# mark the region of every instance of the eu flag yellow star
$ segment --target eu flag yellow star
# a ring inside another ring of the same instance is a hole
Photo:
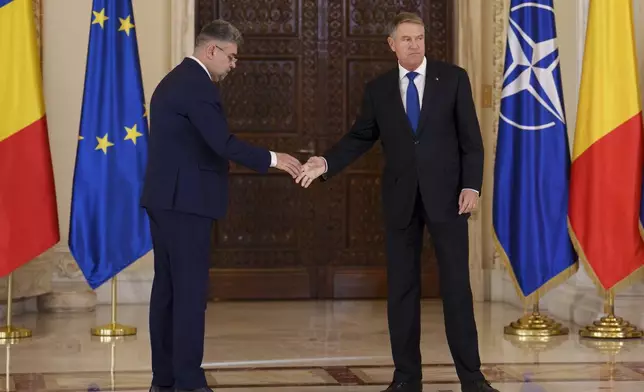
[[[124,18],[119,18],[121,24],[118,31],[125,31],[128,36],[129,36],[130,32],[130,30],[134,28],[135,26],[131,23],[130,18],[132,17],[128,15],[127,18],[123,19]]]
[[[95,150],[102,150],[106,155],[108,147],[114,146],[114,144],[108,141],[108,136],[106,133],[105,136],[101,138],[97,137],[96,137],[98,144]]]
[[[130,128],[126,127],[125,128],[127,135],[124,140],[132,140],[132,142],[133,142],[135,146],[137,142],[137,138],[143,136],[142,134],[137,131],[137,124],[134,125],[134,126]]]
[[[99,12],[93,11],[94,19],[91,24],[99,24],[103,29],[104,27],[104,22],[109,19],[105,14],[105,8],[104,8]]]

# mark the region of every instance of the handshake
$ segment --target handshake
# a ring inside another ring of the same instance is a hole
[[[306,188],[318,177],[325,173],[327,169],[326,162],[323,158],[315,156],[310,158],[303,166],[299,160],[288,154],[282,153],[276,153],[277,161],[275,166],[276,168],[289,173],[295,180],[296,184],[301,184],[302,187]]]

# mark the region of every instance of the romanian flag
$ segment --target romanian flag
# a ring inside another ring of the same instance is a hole
[[[32,0],[0,0],[0,276],[6,275],[38,256],[59,241],[59,231],[53,174],[47,129],[43,96],[39,53],[37,45]]]
[[[639,94],[631,0],[592,0],[590,3],[572,162],[569,219],[571,232],[577,250],[598,287],[604,291],[613,290],[627,283],[644,271],[644,243],[639,233],[640,209],[644,155],[642,116]]]

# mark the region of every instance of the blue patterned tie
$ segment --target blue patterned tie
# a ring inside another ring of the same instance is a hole
[[[406,96],[406,103],[407,115],[410,121],[414,133],[416,133],[420,114],[420,106],[418,89],[417,88],[413,81],[416,76],[418,76],[418,73],[413,71],[406,74],[409,80],[409,85],[407,89]]]

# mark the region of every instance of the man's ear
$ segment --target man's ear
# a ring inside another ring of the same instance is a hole
[[[392,37],[387,37],[387,42],[389,46],[392,51],[395,51],[394,46],[394,41]]]
[[[205,55],[210,59],[211,59],[216,56],[216,52],[217,52],[215,44],[211,44],[213,43],[209,44],[208,44],[205,49]]]

